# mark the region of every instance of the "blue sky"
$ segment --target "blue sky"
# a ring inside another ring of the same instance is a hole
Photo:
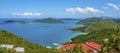
[[[62,18],[83,18],[95,16],[106,16],[118,18],[120,17],[120,0],[0,0],[0,18],[45,18],[49,17]]]

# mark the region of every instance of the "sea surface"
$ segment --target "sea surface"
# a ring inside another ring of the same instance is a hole
[[[58,24],[53,24],[43,23],[45,24],[41,23],[32,23],[26,24],[12,23],[8,23],[4,24],[2,22],[5,22],[3,21],[8,20],[7,18],[5,19],[0,19],[0,23],[1,23],[3,24],[1,24],[0,25],[0,30],[5,30],[17,35],[18,36],[19,36],[31,42],[45,46],[49,48],[54,48],[58,47],[66,42],[71,41],[70,39],[78,35],[79,34],[84,34],[81,32],[72,32],[68,31],[68,29],[78,27],[75,23],[79,21],[80,20],[62,20],[66,23]],[[30,21],[35,20],[33,19],[27,19]],[[21,20],[19,19],[11,19],[14,20]]]

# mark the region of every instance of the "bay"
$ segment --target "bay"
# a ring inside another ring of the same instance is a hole
[[[70,41],[70,39],[78,35],[79,34],[83,34],[80,32],[70,32],[66,29],[74,28],[78,26],[75,24],[78,20],[62,20],[66,23],[57,24],[53,24],[43,23],[45,24],[40,23],[36,23],[22,24],[16,23],[2,24],[0,26],[0,30],[5,30],[17,35],[18,36],[19,36],[31,42],[45,46],[53,48],[55,48],[65,43],[66,42]],[[2,19],[2,21],[5,20],[7,19]],[[14,20],[16,20],[15,18]]]

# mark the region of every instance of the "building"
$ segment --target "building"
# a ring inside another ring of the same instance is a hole
[[[95,49],[99,51],[100,51],[102,47],[103,46],[99,44],[94,42],[88,42],[87,45],[94,48]]]
[[[64,45],[57,48],[60,52],[60,50],[68,51],[75,48],[77,45],[82,47],[82,49],[86,52],[91,52],[92,51],[94,53],[98,53],[96,52],[101,51],[102,45],[99,44],[94,42],[89,42],[85,44],[74,44]]]
[[[20,47],[16,47],[18,48],[14,48],[15,51],[20,53],[24,53],[24,48]]]
[[[85,44],[81,44],[83,49],[87,52],[92,51],[94,53],[98,53],[96,52],[101,51],[102,45],[99,44],[94,42],[89,42]]]
[[[15,45],[3,44],[1,46],[0,44],[0,48],[2,48],[13,49],[13,46]]]
[[[62,51],[67,51],[69,49],[68,46],[69,45],[65,45],[61,46],[57,48],[59,51],[64,50]]]
[[[76,48],[77,44],[67,44],[69,45],[64,45],[57,48],[59,51],[62,50],[66,51],[74,49],[75,46]]]

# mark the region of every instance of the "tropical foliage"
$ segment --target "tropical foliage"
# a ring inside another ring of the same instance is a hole
[[[113,28],[109,29],[105,29],[93,31],[90,33],[86,35],[80,35],[76,37],[71,39],[73,41],[70,43],[85,43],[91,41],[93,41],[99,43],[103,45],[102,51],[99,52],[106,52],[115,53],[113,52],[117,53],[120,52],[120,27],[119,26],[115,28],[118,28],[116,29],[111,29]]]
[[[115,28],[119,25],[114,22],[115,21],[109,20],[103,20],[105,21],[98,22],[94,24],[83,27],[78,27],[73,29],[69,29],[73,31],[77,31],[88,32],[86,33],[93,31],[104,29],[112,29],[110,28],[115,29],[117,29]]]
[[[13,47],[21,47],[25,48],[25,53],[57,53],[57,50],[53,49],[49,49],[45,47],[35,44],[32,43],[28,41],[23,39],[23,38],[17,36],[9,32],[2,30],[0,30],[0,44],[10,44],[15,46]],[[11,53],[9,52],[6,51],[12,51],[10,52],[13,53],[13,51],[4,49],[5,48],[0,48],[0,52],[3,53]]]
[[[81,20],[75,24],[86,25],[86,26],[89,25],[94,24],[98,22],[105,20],[99,17],[89,17],[91,18],[87,18],[83,20]]]

